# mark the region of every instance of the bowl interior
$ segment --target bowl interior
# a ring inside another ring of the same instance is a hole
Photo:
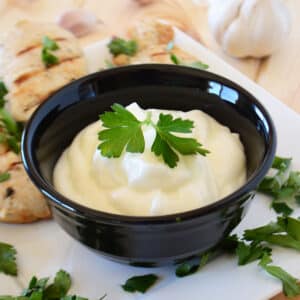
[[[51,97],[36,112],[26,128],[23,140],[23,158],[25,155],[25,166],[31,173],[33,168],[46,184],[51,184],[54,165],[64,149],[69,146],[72,140],[79,131],[89,124],[97,120],[100,113],[109,110],[113,103],[119,103],[125,106],[136,101],[142,108],[156,108],[188,111],[194,109],[202,110],[230,128],[232,132],[238,133],[244,146],[247,159],[247,167],[248,181],[253,177],[266,158],[267,154],[275,151],[275,136],[272,122],[263,107],[247,92],[228,80],[210,73],[189,68],[164,65],[141,65],[113,69],[93,74],[76,81],[65,87]]]

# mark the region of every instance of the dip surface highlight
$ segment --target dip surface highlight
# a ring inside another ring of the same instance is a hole
[[[143,127],[146,145],[144,153],[132,153],[124,152],[120,158],[109,158],[102,156],[97,147],[99,143],[98,133],[102,128],[100,121],[93,123],[78,133],[69,148],[65,150],[55,166],[53,179],[56,189],[62,194],[70,199],[83,205],[100,211],[130,216],[154,216],[171,214],[195,209],[212,203],[224,197],[238,189],[246,180],[246,159],[243,146],[237,134],[229,132],[230,130],[202,111],[196,110],[187,112],[160,110],[155,109],[144,110],[134,103],[126,107],[140,120],[145,120],[147,111],[151,111],[153,120],[157,121],[160,113],[168,113],[177,118],[188,119],[194,122],[194,128],[192,134],[184,134],[184,137],[194,137],[211,152],[206,156],[198,155],[181,155],[177,167],[171,168],[151,152],[151,146],[155,137],[155,130],[149,126]]]

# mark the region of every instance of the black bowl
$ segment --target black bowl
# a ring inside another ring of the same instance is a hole
[[[84,244],[96,249],[102,254],[117,261],[140,265],[154,265],[180,261],[186,258],[198,255],[220,244],[224,238],[240,221],[245,212],[245,208],[254,194],[254,191],[269,169],[273,160],[276,146],[276,134],[271,118],[265,109],[253,96],[236,84],[222,77],[207,72],[185,67],[169,65],[138,65],[107,70],[90,75],[73,82],[50,97],[34,114],[25,129],[22,141],[22,156],[26,170],[35,184],[49,200],[55,220],[72,236]],[[143,108],[156,108],[188,111],[194,109],[202,110],[212,116],[220,122],[239,134],[245,149],[247,160],[247,182],[238,190],[213,204],[183,213],[154,217],[136,217],[111,214],[90,209],[68,199],[56,191],[52,184],[52,176],[54,165],[64,149],[69,146],[75,135],[86,126],[98,119],[99,114],[110,109],[111,105],[116,102],[127,105],[136,100]]]

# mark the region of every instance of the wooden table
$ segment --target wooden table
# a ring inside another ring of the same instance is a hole
[[[235,59],[228,56],[222,51],[213,38],[208,27],[207,19],[208,5],[206,0],[100,0],[0,0],[0,27],[2,33],[19,20],[26,19],[45,21],[55,21],[58,15],[71,8],[83,8],[96,14],[99,20],[97,31],[87,37],[81,38],[80,43],[84,45],[103,37],[124,34],[129,26],[141,19],[148,17],[166,19],[188,33],[219,56],[245,74],[296,111],[300,113],[300,23],[300,0],[285,0],[290,10],[293,22],[292,31],[278,52],[268,58],[260,59]],[[282,300],[286,298],[279,294],[271,300]],[[300,296],[294,299],[300,300]]]

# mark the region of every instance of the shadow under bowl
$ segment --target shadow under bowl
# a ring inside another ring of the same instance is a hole
[[[219,245],[230,232],[240,221],[255,190],[271,166],[274,157],[276,145],[276,135],[272,121],[266,110],[252,95],[236,84],[222,77],[208,72],[190,68],[170,65],[157,65],[151,64],[122,67],[99,72],[82,78],[66,86],[57,92],[38,108],[25,128],[22,140],[22,156],[26,170],[34,183],[49,200],[54,218],[64,230],[76,239],[111,259],[135,265],[153,266],[182,260],[202,253]],[[82,129],[98,119],[99,114],[110,109],[111,105],[116,102],[125,106],[135,101],[142,107],[188,111],[195,109],[204,111],[239,135],[244,147],[247,159],[247,181],[242,187],[223,199],[201,208],[177,214],[153,217],[136,217],[112,214],[94,210],[76,203],[57,192],[52,183],[53,168],[65,148],[69,146],[76,134]]]

